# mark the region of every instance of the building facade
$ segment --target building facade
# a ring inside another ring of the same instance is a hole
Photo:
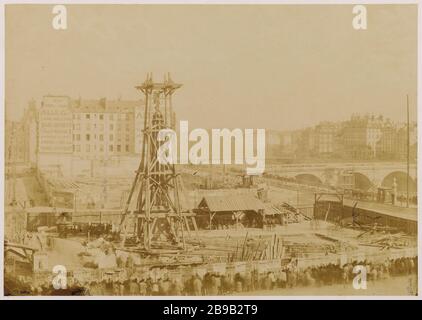
[[[74,159],[108,161],[118,161],[139,156],[142,148],[144,117],[144,104],[142,100],[72,99],[66,96],[49,96],[44,96],[38,109],[34,101],[30,102],[20,123],[6,125],[6,132],[14,132],[14,140],[22,138],[21,151],[15,149],[13,158],[27,163],[50,166],[59,165],[67,167],[67,171],[73,172]],[[293,161],[305,159],[313,160],[328,158],[343,160],[402,160],[407,158],[407,126],[403,124],[394,124],[382,117],[353,115],[349,120],[342,122],[321,122],[313,127],[290,131],[266,130],[266,156],[269,161]],[[410,127],[410,156],[412,161],[416,159],[417,149],[417,126],[414,122]],[[6,160],[8,148],[11,151],[10,142],[11,134],[6,134]],[[175,113],[171,122],[175,123]],[[16,128],[20,124],[22,128]]]
[[[277,137],[277,139],[267,139],[267,143],[272,144],[266,149],[272,151],[271,160],[281,160],[286,161],[296,159],[304,160],[308,159],[314,161],[319,159],[358,160],[404,160],[407,156],[407,125],[403,123],[392,123],[389,119],[385,119],[381,116],[353,115],[349,120],[341,122],[321,122],[315,126],[293,131],[270,131],[272,137]],[[409,132],[410,142],[410,160],[415,162],[417,153],[417,128],[416,123],[411,123]]]
[[[14,121],[5,121],[5,164],[11,164],[20,163],[24,162],[25,156],[24,139],[23,126],[22,122]]]
[[[353,115],[349,121],[345,122],[340,134],[342,152],[346,158],[353,159],[373,159],[377,158],[377,145],[382,135],[383,121],[382,117],[366,116]]]
[[[61,175],[65,172],[70,172],[72,167],[73,144],[72,137],[72,122],[71,101],[69,97],[65,96],[57,96],[49,95],[43,97],[38,110],[38,116],[37,137],[38,141],[37,146],[37,166],[44,170],[48,170],[54,174]]]
[[[407,126],[401,125],[397,130],[396,158],[403,160],[407,159],[407,151],[408,139]],[[409,157],[411,161],[416,161],[417,157],[417,124],[412,122],[409,126]]]
[[[32,165],[35,165],[37,161],[38,143],[38,115],[36,107],[36,103],[33,99],[32,101],[30,101],[27,109],[25,110],[22,121],[23,125],[24,143],[24,161]]]
[[[116,156],[122,156],[137,153],[140,141],[135,134],[140,132],[143,125],[140,109],[143,101],[111,100],[102,99],[96,100],[79,100],[72,101],[72,106],[73,152],[75,156],[86,159],[106,160]]]
[[[72,128],[72,111],[70,105],[71,101],[69,97],[65,96],[44,96],[38,111],[38,152],[40,155],[47,154],[71,154],[73,151]]]
[[[337,143],[338,127],[336,124],[329,122],[322,122],[316,126],[313,133],[314,138],[313,141],[313,153],[319,156],[323,155],[328,156],[334,154],[337,150]]]

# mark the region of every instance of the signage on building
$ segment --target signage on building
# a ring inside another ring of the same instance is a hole
[[[72,115],[69,104],[70,104],[70,98],[63,96],[45,96],[39,111],[39,153],[73,153],[72,134]]]

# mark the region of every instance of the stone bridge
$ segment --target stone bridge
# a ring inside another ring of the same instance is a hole
[[[405,192],[407,184],[407,164],[404,162],[370,162],[366,163],[329,163],[307,164],[293,164],[271,165],[266,165],[266,173],[284,177],[295,178],[298,182],[306,184],[315,185],[343,186],[348,184],[358,189],[364,190],[368,190],[380,187],[392,187],[394,179],[396,180],[398,192]],[[417,167],[415,163],[409,165],[409,191],[414,194],[417,190]]]

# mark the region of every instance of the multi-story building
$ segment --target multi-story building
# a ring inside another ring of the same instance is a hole
[[[144,115],[144,108],[142,104],[140,105],[135,106],[134,117],[134,153],[137,154],[141,154],[142,150],[143,137]]]
[[[5,163],[8,164],[19,163],[24,162],[24,141],[23,126],[22,122],[14,121],[6,121],[5,126]]]
[[[314,147],[314,137],[313,133],[314,129],[310,127],[297,131],[296,134],[296,156],[299,158],[308,158],[311,154],[312,151]]]
[[[313,154],[318,156],[323,155],[328,155],[333,154],[336,150],[336,146],[337,141],[336,140],[338,131],[338,127],[334,123],[328,122],[322,122],[316,126],[313,131]]]
[[[36,163],[48,166],[66,166],[67,171],[73,172],[73,159],[98,160],[109,160],[141,153],[144,119],[143,100],[116,100],[98,99],[90,100],[48,95],[44,96],[38,111],[32,100],[25,112],[20,129],[16,129],[18,124],[6,124],[6,132],[16,132],[14,139],[22,135],[22,152],[14,151],[14,158],[30,163]],[[407,128],[392,124],[389,120],[385,121],[381,116],[352,116],[350,120],[340,123],[322,122],[315,126],[293,131],[267,130],[267,158],[274,160],[305,159],[314,159],[318,157],[336,157],[348,159],[404,159],[407,155]],[[411,158],[416,158],[417,138],[416,124],[412,124],[410,131]],[[6,139],[6,153],[10,146],[9,133]],[[173,112],[173,123],[175,123],[175,116]]]
[[[287,160],[291,160],[295,158],[297,145],[298,133],[295,131],[281,131],[279,134],[280,139],[281,157],[282,159]]]
[[[33,165],[36,164],[37,159],[38,141],[38,124],[37,126],[38,119],[38,115],[36,107],[36,103],[33,99],[32,101],[30,101],[27,109],[25,110],[22,121],[23,125],[24,143],[24,160],[25,162]]]
[[[407,125],[403,125],[398,128],[397,133],[397,141],[396,158],[402,160],[407,159],[408,137],[407,129]],[[416,161],[417,157],[417,124],[412,122],[409,126],[409,157],[411,161]]]
[[[318,125],[294,132],[289,138],[296,146],[296,153],[297,157],[307,158],[324,157],[331,156],[337,151],[338,145],[338,137],[339,127],[337,124],[329,122],[320,122]]]
[[[406,145],[407,142],[406,127],[399,129],[400,125],[394,124],[388,119],[385,120],[382,116],[360,116],[354,115],[350,120],[342,122],[322,122],[315,126],[293,131],[283,131],[277,132],[279,138],[277,144],[274,144],[270,147],[278,149],[282,159],[294,158],[305,159],[314,159],[318,157],[326,157],[342,159],[358,159],[362,160],[375,159],[383,159],[387,160],[402,159],[406,157],[407,148]],[[411,147],[411,154],[416,154],[417,131],[415,125],[410,130],[411,139],[410,143]],[[276,136],[275,131],[271,135]]]
[[[368,116],[360,117],[362,116],[352,116],[351,120],[344,123],[341,134],[341,146],[345,156],[350,159],[371,159],[377,157],[377,149],[376,147],[378,142],[381,138],[382,133],[383,121],[382,117]]]
[[[407,158],[407,125],[403,124],[394,124],[389,119],[385,119],[381,116],[365,116],[353,115],[351,119],[343,122],[322,122],[315,126],[293,131],[267,131],[267,154],[272,160],[301,159],[309,159],[314,160],[320,157],[325,157],[352,160],[367,160],[371,159],[388,160],[402,160]],[[416,123],[410,124],[410,158],[412,162],[416,159],[417,149],[417,132]]]
[[[142,114],[139,110],[143,101],[111,100],[103,99],[97,100],[83,100],[81,99],[72,101],[72,110],[73,120],[72,124],[73,132],[73,151],[75,156],[82,158],[104,160],[117,156],[122,156],[132,154],[138,152],[140,142],[135,132],[140,132],[143,125]]]
[[[382,128],[382,133],[381,138],[378,142],[377,147],[377,154],[378,158],[386,160],[403,160],[407,158],[407,148],[408,144],[407,129],[407,125],[401,124],[393,124],[389,122]],[[409,127],[409,154],[412,161],[416,160],[417,150],[417,127],[416,123],[411,123]]]
[[[266,130],[266,159],[271,161],[279,159],[281,157],[282,147],[281,142],[281,137],[279,132],[274,130]]]
[[[112,100],[101,99],[95,100],[85,100],[79,99],[73,100],[66,96],[44,96],[37,112],[35,102],[31,102],[25,112],[23,120],[26,125],[25,134],[31,137],[26,143],[27,147],[37,146],[39,154],[73,154],[78,157],[86,158],[103,159],[109,156],[116,156],[134,153],[140,153],[140,146],[142,138],[143,116],[142,101]],[[33,150],[27,150],[27,158],[32,158]]]
[[[72,99],[66,96],[44,96],[37,111],[34,103],[31,103],[24,116],[26,143],[25,142],[26,161],[32,162],[35,154],[37,166],[57,176],[79,174],[93,174],[97,166],[94,160],[103,161],[132,161],[135,153],[140,152],[140,147],[136,146],[141,143],[142,137],[143,118],[142,101],[111,100],[101,99],[94,100]]]
[[[381,129],[381,136],[376,146],[377,150],[377,158],[385,160],[391,160],[397,158],[398,140],[397,130],[398,130],[397,126],[390,122],[386,122]]]
[[[70,154],[73,152],[72,139],[72,114],[70,106],[70,98],[66,96],[44,96],[38,111],[38,150],[39,154]]]
[[[41,104],[38,110],[38,123],[37,166],[46,170],[46,168],[55,174],[61,175],[65,172],[71,171],[71,159],[73,150],[72,131],[72,116],[70,104],[71,100],[66,96],[57,96],[49,95],[43,97]]]

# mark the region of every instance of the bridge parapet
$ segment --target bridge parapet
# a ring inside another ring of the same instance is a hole
[[[395,180],[400,190],[405,189],[407,173],[407,164],[402,162],[398,163],[380,162],[372,162],[370,163],[329,163],[307,164],[289,164],[273,165],[267,166],[266,171],[268,173],[286,177],[294,177],[311,181],[317,182],[318,180],[323,184],[334,186],[339,186],[343,175],[351,174],[359,181],[360,187],[366,188],[383,186],[387,187],[391,187]],[[410,185],[411,191],[416,191],[417,171],[417,164],[410,164],[409,169]]]

